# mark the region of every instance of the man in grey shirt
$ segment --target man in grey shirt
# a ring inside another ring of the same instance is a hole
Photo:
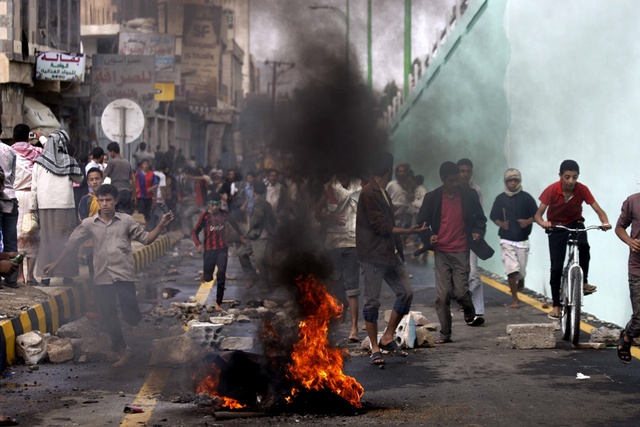
[[[111,178],[111,185],[115,186],[118,191],[118,200],[117,211],[132,214],[132,181],[133,171],[129,162],[120,155],[120,148],[118,142],[112,142],[106,147],[111,157],[104,172],[104,176]]]
[[[149,233],[129,215],[115,211],[119,191],[112,185],[104,184],[95,192],[100,208],[98,215],[87,218],[74,230],[58,259],[44,268],[45,274],[53,272],[64,257],[70,254],[76,254],[79,247],[85,240],[92,239],[94,246],[94,279],[96,298],[100,303],[100,317],[111,339],[113,350],[119,354],[119,360],[112,366],[119,367],[128,364],[130,352],[126,345],[118,319],[116,299],[119,302],[123,318],[129,325],[136,326],[142,318],[137,302],[135,284],[135,274],[130,240],[136,240],[146,245],[153,243],[159,236],[163,228],[173,220],[173,212],[165,213],[157,226]]]

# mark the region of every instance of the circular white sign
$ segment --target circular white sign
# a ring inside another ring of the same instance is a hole
[[[101,124],[103,131],[108,138],[112,141],[121,143],[123,141],[128,144],[140,137],[144,128],[145,122],[145,118],[141,108],[135,101],[128,99],[119,99],[113,101],[107,105],[101,117]]]

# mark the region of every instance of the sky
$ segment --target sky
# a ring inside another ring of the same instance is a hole
[[[339,14],[330,10],[313,10],[308,7],[314,5],[323,5],[332,6],[345,11],[346,1],[350,1],[350,30],[351,56],[359,65],[364,77],[367,72],[367,0],[252,0],[251,5],[251,51],[257,63],[262,63],[266,60],[296,62],[296,49],[291,48],[301,39],[301,32],[312,34],[316,37],[326,37],[327,41],[336,45],[336,49],[344,50],[345,23]],[[393,80],[401,86],[403,82],[404,34],[404,0],[372,0],[373,16],[372,35],[373,87],[380,91],[385,84]],[[436,39],[436,34],[442,30],[456,0],[412,0],[412,58],[419,58],[424,62],[430,47]],[[264,69],[261,79],[261,92],[266,90],[267,75]],[[295,76],[289,75],[289,81],[295,81]],[[281,81],[288,81],[283,74]]]

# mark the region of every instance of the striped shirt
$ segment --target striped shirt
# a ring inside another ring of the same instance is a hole
[[[198,222],[192,232],[192,236],[194,243],[198,246],[202,245],[198,237],[199,232],[204,230],[204,250],[214,250],[228,248],[226,226],[229,214],[225,211],[219,211],[212,214],[207,209],[200,217]]]

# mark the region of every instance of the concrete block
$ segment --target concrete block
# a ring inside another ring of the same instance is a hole
[[[226,315],[228,316],[224,316],[210,317],[210,319],[211,323],[215,325],[228,325],[232,324],[234,320],[234,316],[232,315]]]
[[[368,336],[367,336],[362,340],[360,348],[363,350],[371,351],[371,342]],[[382,336],[384,334],[380,333],[378,335],[378,343]]]
[[[426,323],[428,324],[424,325],[429,331],[434,331],[438,330],[439,326],[440,326],[439,323]]]
[[[399,346],[403,348],[414,348],[416,339],[416,328],[414,320],[412,313],[410,313],[403,317],[398,326],[395,332],[395,339]]]
[[[53,336],[46,339],[46,344],[47,352],[49,359],[52,363],[63,363],[74,359],[74,351],[71,339],[69,338],[60,338],[56,336]]]
[[[227,337],[222,340],[220,346],[221,350],[230,351],[240,350],[245,351],[249,351],[253,349],[254,343],[254,339],[251,337]]]
[[[599,343],[589,342],[583,343],[579,342],[578,344],[573,346],[573,348],[582,349],[606,349],[607,347],[608,346],[604,343]]]
[[[23,358],[26,364],[35,365],[44,359],[47,355],[45,338],[48,336],[39,331],[31,331],[16,337],[16,351],[17,355]]]
[[[523,324],[507,325],[507,333],[510,337],[510,342],[512,347],[518,349],[547,349],[556,347],[555,326],[551,323],[545,323],[541,324]]]
[[[151,358],[149,364],[151,366],[166,366],[183,365],[195,362],[202,358],[202,353],[196,343],[185,334],[180,336],[157,339],[152,342],[151,351]]]
[[[427,318],[420,312],[414,312],[412,311],[411,313],[413,316],[416,327],[421,326],[427,325],[429,323]]]
[[[426,326],[416,326],[416,347],[430,347],[435,345],[435,339],[429,330]]]
[[[264,307],[270,310],[276,310],[279,306],[280,305],[276,302],[271,300],[264,299],[262,303]]]
[[[616,346],[618,342],[621,330],[622,329],[601,327],[599,328],[593,328],[591,331],[591,335],[590,342],[595,343],[602,343],[608,346]]]
[[[210,323],[191,323],[189,330],[184,334],[189,338],[197,345],[204,354],[214,352],[218,349],[221,342],[224,337],[219,333],[223,329],[223,325],[214,325]]]
[[[241,314],[237,316],[236,321],[240,323],[244,323],[252,321],[251,320],[248,316]]]
[[[75,354],[85,355],[89,361],[101,361],[109,359],[112,353],[110,338],[105,333],[100,333],[97,337],[85,338],[72,338],[71,341]]]
[[[95,337],[96,333],[96,329],[91,322],[87,317],[83,317],[77,320],[63,325],[57,330],[55,335],[61,338],[66,338],[77,339],[84,338]]]

